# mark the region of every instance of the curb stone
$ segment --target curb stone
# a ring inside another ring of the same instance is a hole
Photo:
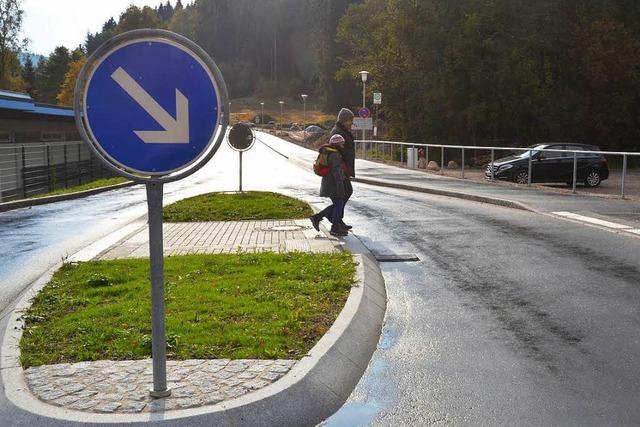
[[[431,188],[404,184],[400,184],[382,180],[366,178],[354,178],[353,181],[365,184],[374,185],[384,187],[400,189],[437,195],[461,199],[500,206],[515,209],[533,212],[537,212],[536,210],[523,203],[504,199],[482,196],[466,193],[457,192],[446,190],[442,190]]]
[[[126,183],[117,184],[110,186],[102,187],[94,189],[71,193],[61,195],[40,197],[31,199],[27,199],[8,202],[0,203],[0,212],[4,212],[17,209],[30,207],[54,203],[62,201],[72,200],[98,194],[109,191],[125,188],[137,185],[135,182],[124,182]]]
[[[384,280],[378,265],[373,258],[367,255],[353,255],[357,264],[356,275],[357,281],[350,293],[344,308],[330,329],[302,360],[281,380],[254,393],[215,405],[153,414],[130,414],[124,415],[92,414],[55,407],[44,403],[30,393],[24,378],[24,371],[20,365],[18,344],[22,333],[22,324],[19,318],[20,312],[29,306],[31,300],[46,284],[57,268],[53,268],[40,278],[29,291],[25,293],[10,316],[3,339],[0,366],[6,396],[16,406],[36,416],[67,421],[66,425],[81,424],[88,422],[117,425],[145,425],[150,422],[167,425],[188,420],[190,425],[209,425],[232,426],[240,425],[263,426],[313,426],[327,418],[339,409],[347,399],[365,371],[378,344],[386,309],[386,292]]]

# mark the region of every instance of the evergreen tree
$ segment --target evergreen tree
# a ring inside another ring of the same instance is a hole
[[[36,74],[36,90],[39,95],[39,101],[45,103],[56,104],[58,95],[60,88],[63,83],[71,61],[71,55],[66,47],[61,46],[55,48],[52,54],[46,59],[39,63]]]
[[[103,26],[101,32],[94,34],[88,33],[86,39],[85,44],[85,48],[87,55],[91,55],[99,47],[105,42],[114,36],[116,32],[117,23],[114,18],[110,18]]]
[[[22,71],[22,78],[25,83],[25,89],[28,94],[33,98],[37,98],[37,95],[35,91],[36,83],[36,71],[31,58],[31,55],[27,55]]]
[[[165,15],[163,19],[164,21],[169,22],[173,17],[174,13],[174,9],[169,0],[168,0],[164,8],[165,12]]]

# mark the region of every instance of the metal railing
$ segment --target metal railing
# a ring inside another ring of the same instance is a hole
[[[89,148],[82,141],[73,142],[23,143],[25,144],[5,143],[0,144],[0,202],[26,198],[58,189],[82,184],[96,179],[114,176],[94,156]]]
[[[483,151],[491,153],[491,160],[488,164],[491,173],[490,180],[495,181],[495,151],[528,152],[528,162],[527,185],[531,187],[532,181],[534,155],[540,152],[549,152],[572,153],[569,157],[553,158],[559,160],[569,158],[573,159],[572,193],[576,193],[578,170],[578,162],[583,154],[589,155],[622,156],[622,168],[620,197],[625,199],[625,187],[628,170],[628,161],[630,157],[636,157],[640,159],[640,152],[622,152],[549,149],[540,149],[533,147],[522,148],[518,147],[467,146],[457,145],[423,144],[390,141],[368,140],[357,140],[356,144],[360,145],[359,150],[363,159],[367,159],[367,153],[371,152],[371,159],[385,159],[388,155],[391,161],[394,161],[395,148],[400,148],[398,156],[401,163],[405,163],[405,150],[425,148],[425,164],[429,165],[429,148],[440,149],[440,168],[444,171],[445,150],[460,150],[461,156],[461,178],[465,179],[465,152],[474,151]],[[428,166],[425,170],[428,174]],[[382,156],[378,155],[382,151]]]

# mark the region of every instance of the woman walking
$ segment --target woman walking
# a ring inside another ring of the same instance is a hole
[[[338,115],[337,121],[334,127],[331,131],[330,136],[339,135],[343,137],[345,142],[342,152],[343,158],[347,168],[345,185],[347,194],[345,201],[345,206],[354,191],[351,184],[351,178],[355,176],[355,160],[356,154],[355,143],[355,139],[351,131],[352,129],[354,119],[354,115],[352,111],[346,108],[342,108]],[[340,220],[341,227],[351,231],[352,226],[345,224],[342,220],[343,214]]]
[[[329,197],[333,203],[322,211],[310,217],[312,223],[314,228],[319,232],[319,225],[323,218],[327,218],[333,223],[330,231],[331,235],[339,237],[348,236],[348,231],[343,225],[342,218],[344,214],[344,205],[349,195],[347,191],[348,171],[348,167],[345,163],[342,152],[344,148],[345,140],[341,135],[334,135],[330,139],[328,144],[320,147],[320,154],[328,154],[328,161],[329,173],[322,177],[320,193],[320,197]]]

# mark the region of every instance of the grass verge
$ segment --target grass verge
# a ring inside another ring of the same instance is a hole
[[[80,185],[75,186],[66,188],[57,189],[48,193],[40,194],[30,197],[31,199],[52,196],[67,194],[84,191],[110,186],[127,182],[127,179],[119,177],[114,178],[100,179]]]
[[[234,221],[251,220],[284,219],[296,219],[305,218],[313,214],[309,205],[299,200],[275,193],[265,192],[246,192],[244,193],[212,193],[183,200],[168,206],[164,208],[164,220],[168,222]]]
[[[168,357],[175,360],[226,358],[300,358],[306,354],[333,323],[344,305],[354,281],[355,268],[351,255],[347,253],[321,254],[296,253],[284,254],[242,254],[225,255],[195,255],[165,258],[165,266]],[[22,367],[99,360],[132,360],[151,357],[150,295],[148,260],[115,260],[64,265],[54,276],[48,285],[35,297],[32,305],[22,316],[25,328],[20,344]]]

